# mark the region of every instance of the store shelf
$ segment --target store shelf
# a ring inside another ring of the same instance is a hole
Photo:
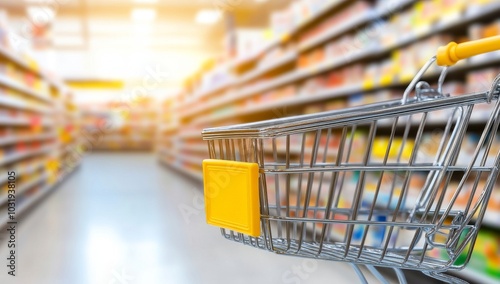
[[[361,25],[376,19],[382,16],[372,10],[370,10],[348,20],[337,26],[333,29],[329,29],[325,32],[298,45],[298,49],[302,52],[306,51],[322,44],[353,29]]]
[[[15,99],[11,97],[4,96],[0,96],[0,106],[10,107],[22,110],[35,111],[33,112],[45,113],[49,112],[49,108],[45,107],[37,106],[30,104],[27,103],[20,99]]]
[[[216,86],[210,89],[196,94],[192,97],[191,97],[189,102],[188,100],[188,104],[196,103],[197,100],[201,98],[205,97],[221,92],[226,89],[234,85],[234,81],[228,81],[230,82],[226,82],[218,86]],[[177,106],[180,107],[184,107],[182,106]]]
[[[201,145],[195,145],[181,146],[180,150],[192,151],[197,152],[208,153],[208,146],[205,144]]]
[[[16,118],[10,117],[0,116],[0,125],[13,126],[30,126],[33,124],[31,119],[28,117],[14,117]],[[39,124],[43,126],[48,126],[53,125],[54,121],[45,119]]]
[[[189,169],[187,169],[181,166],[174,164],[173,164],[169,161],[166,160],[162,157],[160,157],[160,161],[167,166],[172,168],[178,171],[191,177],[196,180],[201,181],[203,180],[203,176],[202,176],[201,172]]]
[[[417,41],[429,36],[443,32],[466,24],[500,11],[500,3],[494,3],[485,7],[478,12],[473,14],[469,14],[462,19],[435,25],[437,27],[432,27],[428,30],[424,31],[417,35],[410,36],[402,39],[391,45],[386,47],[374,47],[370,49],[363,49],[348,55],[341,56],[314,66],[296,70],[285,74],[261,84],[253,86],[217,99],[194,111],[190,111],[188,115],[182,114],[183,118],[214,108],[248,98],[254,95],[261,93],[289,84],[295,83],[328,71],[359,61],[371,58],[378,58],[387,54],[396,49]],[[475,63],[475,67],[480,66],[480,64]],[[481,64],[490,64],[490,62],[485,62]],[[469,68],[463,67],[464,70]]]
[[[143,137],[128,137],[124,136],[112,137],[107,137],[105,135],[101,141],[103,143],[111,143],[109,142],[116,143],[125,143],[123,144],[130,143],[152,143],[151,140],[151,139]]]
[[[194,138],[199,138],[201,141],[201,130],[199,131],[189,131],[183,132],[178,134],[177,137],[185,139]]]
[[[30,157],[37,155],[46,153],[55,148],[49,146],[47,147],[36,150],[26,151],[19,153],[9,155],[5,156],[1,159],[0,160],[0,166],[8,164],[25,158]]]
[[[118,124],[114,127],[112,129],[134,128],[152,128],[156,126],[156,123],[149,121],[140,121],[138,122],[129,122],[121,124]]]
[[[394,78],[390,84],[383,84],[377,83],[369,88],[364,87],[363,84],[356,84],[337,87],[329,89],[324,89],[308,95],[302,94],[296,96],[288,97],[273,101],[259,104],[255,104],[250,107],[240,110],[234,113],[226,113],[216,116],[212,116],[207,118],[203,118],[203,122],[214,122],[230,118],[236,115],[240,116],[253,114],[278,108],[289,107],[313,103],[325,100],[343,97],[362,92],[370,92],[385,88],[390,88],[406,86],[409,82]],[[469,63],[450,68],[448,74],[453,75],[459,73],[466,72],[472,69],[494,64],[500,64],[500,58],[485,58],[480,60],[476,60]],[[422,78],[426,80],[439,77],[439,73],[433,72],[429,72]],[[212,105],[208,105],[203,111],[209,110]],[[214,101],[214,104],[220,103],[220,101]],[[475,123],[481,123],[482,121],[475,121]]]
[[[56,137],[56,135],[51,133],[47,133],[49,134],[32,135],[28,136],[15,136],[13,135],[9,137],[4,137],[0,138],[0,146],[6,146],[4,145],[14,144],[22,142],[38,141],[43,140],[51,139]]]
[[[40,184],[42,182],[47,180],[48,176],[48,174],[42,174],[41,176],[37,178],[26,183],[20,184],[19,187],[16,187],[15,190],[16,199],[27,191],[29,190],[36,185]],[[5,195],[0,197],[0,206],[4,205],[8,200],[8,195]]]
[[[21,84],[9,78],[2,74],[0,74],[0,84],[8,88],[10,88],[24,94],[28,95],[32,97],[43,101],[49,104],[52,100],[47,96],[41,94],[36,91],[32,90],[32,89]]]
[[[50,192],[57,187],[61,180],[62,180],[66,177],[64,176],[55,184],[49,185],[51,184],[46,184],[39,190],[34,194],[24,201],[17,207],[16,212],[16,216],[17,220],[19,220],[19,216],[23,214],[32,206],[38,202]],[[8,217],[4,217],[0,219],[0,227],[5,227],[9,221]]]
[[[183,154],[178,153],[177,156],[178,160],[182,161],[195,165],[201,166],[203,158],[200,158],[200,157]],[[204,157],[207,158],[209,157]]]
[[[179,125],[177,124],[173,125],[169,125],[164,127],[160,126],[159,128],[159,132],[164,133],[168,133],[176,131],[179,129]]]
[[[406,7],[417,1],[414,0],[402,0],[397,2],[396,6],[388,8],[384,8],[376,10],[370,10],[365,12],[361,14],[356,17],[351,18],[339,25],[334,28],[330,29],[299,45],[298,48],[301,52],[306,51],[310,49],[320,45],[332,39],[350,31],[355,29],[360,26],[383,18],[389,16],[397,11]]]
[[[14,171],[16,174],[16,178],[17,178],[23,175],[32,173],[33,172],[46,165],[40,161],[39,163],[32,165],[28,168],[13,169],[10,171]],[[7,175],[3,175],[0,179],[0,184],[4,183],[8,181],[8,177]]]
[[[199,158],[201,157],[197,156],[188,155],[179,151],[173,151],[169,149],[162,149],[159,151],[161,155],[166,155],[174,158],[179,161],[187,162],[194,165],[201,166],[202,161],[204,158]],[[205,157],[205,158],[209,158],[207,157],[209,156]]]
[[[362,91],[362,85],[351,85],[353,86],[348,86],[336,88],[329,90],[323,90],[319,91],[315,94],[307,95],[303,94],[297,96],[289,97],[267,103],[256,104],[244,109],[239,110],[235,113],[224,113],[220,115],[202,118],[204,122],[211,123],[227,119],[236,116],[234,115],[242,116],[280,108],[288,107],[305,104],[328,99],[332,99],[338,97],[347,96],[347,95]]]
[[[298,54],[294,51],[290,51],[285,54],[280,56],[279,59],[275,60],[272,62],[264,64],[251,71],[248,72],[235,82],[235,85],[239,85],[247,82],[257,78],[277,69],[281,67],[294,62],[297,58]]]
[[[93,148],[101,150],[149,150],[153,148],[153,144],[158,130],[158,103],[152,98],[146,98],[138,102],[133,102],[128,106],[131,110],[125,110],[125,116],[119,112],[116,112],[116,102],[93,103],[81,106],[81,127],[89,132],[94,133],[100,137]],[[116,122],[103,129],[101,125],[106,121]]]
[[[46,81],[53,87],[54,87],[60,91],[63,88],[62,83],[56,81],[52,79],[45,73],[39,70],[39,68],[35,66],[28,63],[18,55],[6,49],[4,46],[0,45],[0,56],[2,56],[19,66],[23,69],[32,73],[40,77]]]
[[[315,14],[305,19],[285,34],[282,35],[277,39],[269,43],[262,48],[256,52],[250,55],[234,60],[232,64],[231,64],[233,69],[238,67],[249,63],[258,59],[264,53],[268,51],[272,48],[276,46],[287,42],[294,37],[300,32],[321,18],[329,14],[347,2],[347,0],[339,0],[335,1],[332,1],[320,10]]]

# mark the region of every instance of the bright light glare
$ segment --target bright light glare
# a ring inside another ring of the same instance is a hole
[[[27,10],[27,14],[28,16],[35,25],[44,25],[49,23],[52,22],[55,16],[55,11],[51,8],[47,6],[29,6],[25,9]]]
[[[134,21],[141,22],[151,22],[155,20],[156,16],[156,12],[154,9],[142,8],[137,8],[132,10],[131,16]]]
[[[220,19],[222,13],[218,10],[212,9],[204,9],[197,12],[196,17],[196,22],[200,24],[212,24],[216,22]]]

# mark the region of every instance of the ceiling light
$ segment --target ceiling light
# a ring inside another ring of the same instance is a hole
[[[28,16],[33,23],[33,24],[38,25],[45,25],[53,21],[53,20],[55,16],[55,11],[51,8],[47,6],[29,6],[26,8],[27,14]]]
[[[198,12],[195,19],[197,23],[202,24],[212,24],[216,22],[220,19],[221,15],[221,11],[214,9],[205,9],[198,11]]]
[[[131,16],[134,21],[141,22],[151,22],[155,20],[156,16],[156,10],[147,8],[135,8],[137,9],[133,9],[131,13]]]

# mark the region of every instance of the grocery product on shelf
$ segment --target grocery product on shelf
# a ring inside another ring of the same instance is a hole
[[[157,112],[154,99],[147,98],[147,99],[136,101],[130,104],[128,108],[124,109],[114,102],[82,106],[82,127],[86,132],[93,133],[97,136],[92,142],[92,149],[129,150],[152,150],[154,141],[156,129]]]
[[[11,42],[11,33],[8,29],[7,19],[4,14],[0,12],[0,167],[6,172],[14,172],[16,179],[16,194],[17,214],[21,214],[39,200],[78,165],[73,163],[71,167],[67,166],[66,157],[59,149],[60,143],[69,143],[77,140],[78,133],[74,132],[74,123],[76,118],[72,115],[68,117],[70,111],[66,109],[61,110],[58,106],[61,102],[72,103],[67,97],[68,90],[60,83],[48,78],[45,73],[41,71],[37,64],[26,56],[18,54]],[[7,176],[0,179],[0,208],[6,209],[8,197],[7,193],[8,183]],[[5,226],[7,221],[6,217],[1,217],[0,226]],[[60,120],[60,115],[66,116]],[[72,146],[77,147],[78,143]]]

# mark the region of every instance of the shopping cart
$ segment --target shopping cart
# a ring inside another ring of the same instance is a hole
[[[378,279],[383,278],[374,267],[393,267],[400,282],[406,282],[400,269],[418,270],[432,277],[453,283],[467,283],[443,272],[463,269],[470,258],[489,198],[497,179],[500,160],[500,143],[496,134],[500,121],[500,76],[496,77],[490,91],[453,96],[443,93],[443,84],[449,67],[464,58],[500,49],[500,36],[460,44],[452,43],[438,49],[438,53],[415,76],[400,99],[340,110],[223,127],[205,129],[202,134],[208,145],[210,159],[203,161],[205,200],[207,223],[218,226],[226,239],[279,254],[352,263],[362,282],[367,283],[358,265],[365,265]],[[427,71],[440,76],[436,88],[420,80]],[[437,66],[446,66],[440,71]],[[472,131],[478,135],[467,135]]]

